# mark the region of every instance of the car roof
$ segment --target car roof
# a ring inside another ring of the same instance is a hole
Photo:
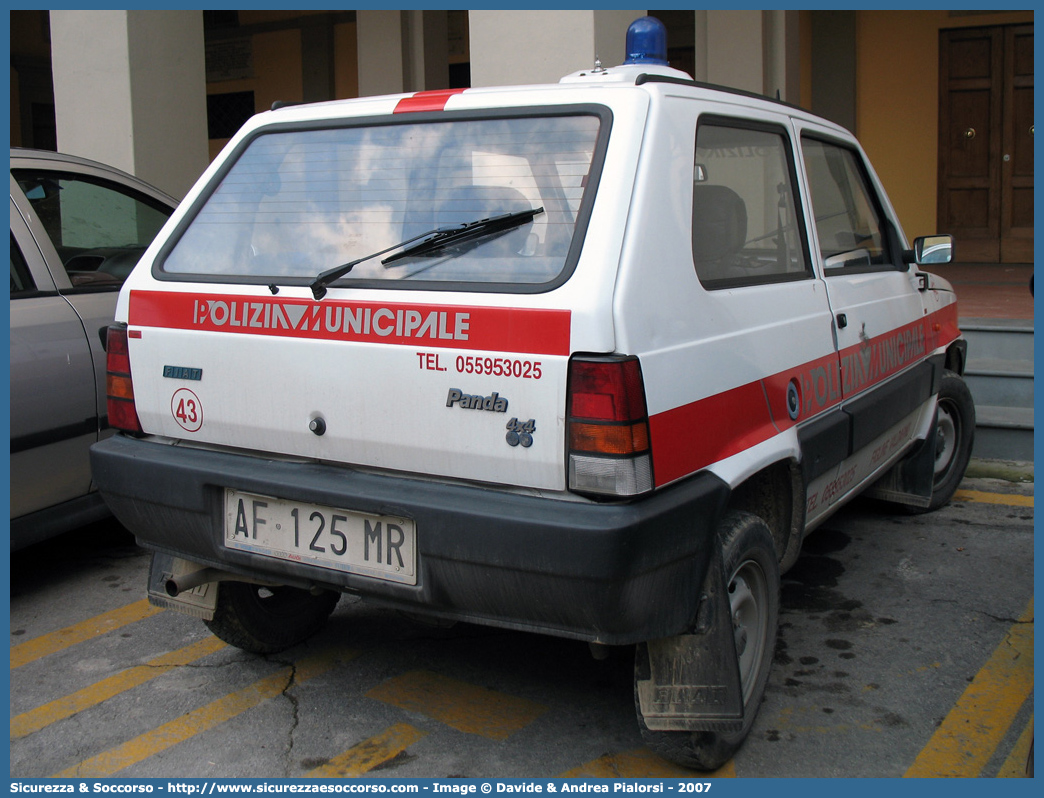
[[[19,161],[46,161],[52,163],[55,168],[72,167],[74,171],[101,172],[139,189],[173,207],[177,207],[178,201],[167,193],[135,176],[109,165],[86,158],[47,150],[15,147],[10,147],[10,163],[12,168],[17,168]]]

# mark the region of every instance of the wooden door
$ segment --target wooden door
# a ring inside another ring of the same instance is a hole
[[[1033,173],[1034,163],[1033,140],[1033,106],[1034,78],[1033,25],[1005,28],[1005,62],[1003,107],[1009,110],[1005,113],[1002,137],[1001,189],[1001,262],[1033,262]]]
[[[964,262],[1033,262],[1033,25],[941,31],[940,40],[939,171],[938,222],[940,232],[952,233],[956,238],[955,257]]]

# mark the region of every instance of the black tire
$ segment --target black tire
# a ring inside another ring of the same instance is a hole
[[[957,373],[947,370],[943,374],[938,399],[935,427],[927,442],[935,447],[933,489],[930,505],[922,511],[928,512],[936,510],[949,502],[962,480],[970,459],[974,440],[975,422],[975,410],[972,396],[963,379]]]
[[[336,606],[340,594],[327,591],[315,596],[308,591],[285,586],[268,587],[242,582],[220,582],[217,604],[213,620],[205,621],[206,626],[217,637],[232,646],[256,654],[276,653],[303,641],[321,629]]]
[[[716,770],[729,761],[750,732],[764,695],[773,657],[778,623],[780,580],[777,555],[770,530],[759,517],[744,512],[730,512],[723,518],[719,531],[739,659],[744,701],[742,726],[739,731],[728,733],[677,731],[652,731],[646,727],[635,695],[640,732],[647,746],[659,756],[686,767],[707,771]],[[644,646],[640,646],[636,661],[636,677],[648,666],[639,659],[646,654]]]

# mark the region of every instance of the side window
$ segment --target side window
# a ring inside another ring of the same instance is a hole
[[[34,291],[36,287],[23,256],[12,234],[10,251],[11,259],[10,290],[12,299],[22,294]]]
[[[803,223],[795,191],[794,168],[788,140],[782,129],[739,122],[701,120],[697,130],[693,194],[692,247],[696,272],[702,284],[709,289],[811,278],[808,253],[803,233]]]
[[[893,268],[886,229],[858,154],[844,146],[816,139],[804,137],[802,143],[819,248],[827,274],[886,268]]]
[[[165,222],[171,211],[141,194],[115,183],[73,174],[32,170],[11,170],[44,227],[74,285],[120,285]]]

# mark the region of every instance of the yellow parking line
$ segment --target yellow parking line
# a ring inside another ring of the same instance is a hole
[[[339,778],[359,776],[392,759],[404,751],[415,742],[429,733],[404,722],[391,727],[381,734],[363,741],[319,767],[306,774],[306,778]]]
[[[144,664],[134,666],[83,689],[16,716],[11,721],[11,740],[19,739],[133,688],[161,675],[176,667],[185,665],[224,648],[226,644],[214,637],[209,637],[191,645],[155,658]]]
[[[54,775],[53,778],[106,777],[233,718],[271,698],[278,696],[294,684],[298,684],[326,672],[339,661],[348,661],[355,653],[326,652],[298,662],[292,667],[286,667],[244,689],[216,700],[105,752],[76,764]]]
[[[546,711],[547,707],[528,700],[500,693],[426,671],[412,671],[384,682],[369,691],[366,696],[403,709],[420,713],[461,731],[499,740],[505,739],[528,725]]]
[[[41,636],[12,647],[10,668],[13,669],[74,645],[108,633],[124,626],[149,617],[163,611],[144,599],[102,614],[65,628]]]
[[[1033,690],[1033,603],[1032,599],[1023,615],[1009,630],[1005,639],[974,678],[905,775],[909,777],[978,777],[1014,721],[1016,714]]]
[[[716,771],[708,773],[698,773],[666,761],[647,749],[639,749],[632,751],[606,755],[561,774],[559,778],[676,778],[689,779],[736,778],[734,764],[731,760]]]
[[[1033,716],[1031,715],[1028,723],[1013,748],[1011,753],[997,774],[999,778],[1023,778],[1027,776],[1026,769],[1030,747],[1033,740]]]
[[[953,500],[958,501],[1028,507],[1034,507],[1034,496],[1028,495],[987,492],[972,490],[957,490],[953,496]]]

